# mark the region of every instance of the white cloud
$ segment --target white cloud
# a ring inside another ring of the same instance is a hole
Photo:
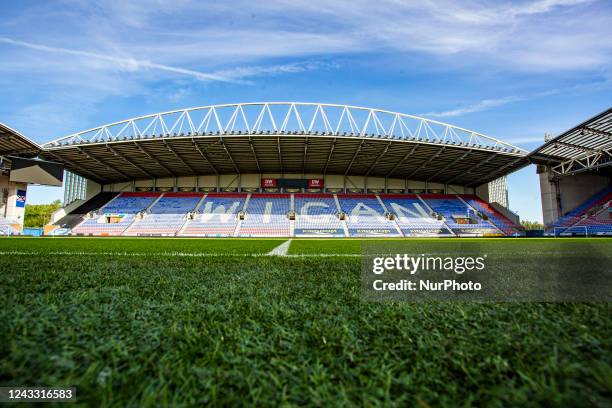
[[[375,2],[364,0],[271,0],[264,2],[245,0],[222,2],[179,0],[173,2],[133,0],[105,0],[94,8],[87,2],[73,0],[68,2],[74,12],[67,25],[93,43],[122,52],[141,55],[146,59],[159,62],[173,61],[172,66],[237,63],[248,63],[267,58],[313,56],[336,54],[415,51],[448,57],[446,63],[457,57],[475,66],[492,65],[531,70],[566,70],[599,67],[612,63],[612,28],[608,22],[612,11],[600,0],[542,0],[517,2],[434,0],[411,2],[396,0],[379,0]]]
[[[59,100],[71,102],[65,106],[92,106],[108,97],[145,96],[161,86],[158,82],[184,80],[183,91],[171,93],[171,102],[184,98],[196,89],[194,84],[215,82],[225,86],[252,84],[261,76],[297,74],[310,71],[336,68],[333,63],[320,62],[341,58],[372,61],[387,56],[408,71],[430,66],[454,72],[514,73],[571,72],[592,73],[612,66],[612,27],[609,23],[612,11],[604,0],[525,0],[509,3],[486,0],[426,0],[415,2],[399,0],[336,0],[271,0],[264,2],[241,0],[226,2],[195,0],[154,0],[101,0],[94,5],[85,0],[64,0],[53,4],[40,2],[0,21],[0,73],[0,83],[19,90],[26,88],[44,104]],[[462,106],[431,112],[431,116],[460,116],[539,96],[512,90],[509,97],[491,97]]]
[[[265,65],[262,60],[272,58],[293,58],[362,53],[395,53],[418,52],[432,54],[445,58],[443,62],[451,64],[458,58],[465,64],[478,67],[492,65],[524,70],[556,70],[589,69],[610,65],[612,61],[612,28],[609,23],[611,11],[603,2],[592,0],[542,0],[507,3],[481,0],[460,3],[454,0],[428,0],[417,2],[394,0],[365,1],[275,0],[255,3],[251,1],[216,2],[179,0],[173,2],[132,0],[104,0],[94,7],[88,2],[66,0],[70,11],[63,14],[65,31],[52,39],[71,46],[52,47],[45,40],[11,36],[15,40],[29,43],[39,50],[52,51],[77,52],[84,56],[112,61],[126,69],[156,69],[202,79],[223,81],[227,78],[210,78],[210,68],[233,69],[227,65]],[[37,21],[44,19],[44,8],[36,16]],[[21,25],[28,26],[26,17],[22,17]]]
[[[510,3],[476,1],[460,3],[449,0],[413,2],[387,0],[371,1],[274,0],[253,6],[252,2],[222,3],[215,5],[216,13],[236,20],[231,26],[221,29],[215,24],[198,29],[176,29],[183,40],[176,50],[162,42],[155,48],[160,52],[188,54],[200,45],[213,56],[244,58],[263,58],[279,56],[295,56],[321,53],[404,52],[416,51],[446,57],[447,63],[457,56],[473,66],[488,66],[493,65],[530,70],[559,70],[586,69],[604,66],[612,61],[612,29],[608,23],[610,15],[601,2],[586,0],[546,0]],[[257,17],[252,19],[247,18],[250,11]]]
[[[200,80],[206,80],[226,82],[237,82],[232,79],[224,77],[220,75],[206,73],[193,70],[155,63],[150,61],[131,58],[123,58],[115,56],[92,52],[65,48],[61,47],[55,47],[16,40],[4,37],[0,37],[0,42],[15,46],[24,47],[39,51],[63,54],[110,62],[127,71],[136,71],[146,69],[154,69],[167,72],[191,76]]]
[[[11,46],[20,47],[42,52],[79,57],[87,61],[83,62],[98,68],[132,72],[154,70],[190,77],[203,81],[223,82],[246,85],[253,83],[242,79],[254,76],[294,73],[298,73],[320,69],[339,68],[339,63],[315,61],[304,61],[284,64],[236,66],[211,72],[205,72],[158,63],[143,59],[139,59],[132,57],[124,57],[96,52],[86,51],[16,40],[6,37],[0,37],[0,42]],[[96,61],[101,61],[112,64],[109,66],[96,66]]]
[[[228,78],[246,78],[255,76],[281,74],[286,73],[299,73],[316,70],[333,68],[334,69],[339,68],[340,64],[336,62],[331,63],[314,61],[305,61],[303,62],[291,63],[287,64],[264,66],[248,66],[236,67],[219,71],[215,71],[214,74]]]
[[[429,117],[453,117],[483,111],[492,108],[523,100],[525,99],[511,96],[497,99],[486,99],[476,103],[441,112],[435,112],[423,113],[422,116]]]
[[[509,96],[489,99],[485,99],[480,101],[444,111],[423,113],[421,116],[430,117],[455,117],[487,110],[493,108],[517,102],[563,94],[568,94],[583,90],[601,91],[612,88],[612,77],[605,73],[602,79],[584,83],[580,83],[570,86],[562,88],[555,88],[525,95],[520,97],[516,96]]]

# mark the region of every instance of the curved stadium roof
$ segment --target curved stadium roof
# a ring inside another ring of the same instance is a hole
[[[389,111],[353,106],[314,103],[278,102],[262,102],[206,106],[153,114],[125,120],[87,130],[46,143],[41,154],[44,158],[62,163],[71,171],[98,182],[105,183],[141,179],[212,174],[259,173],[304,173],[357,175],[402,178],[476,186],[500,177],[528,164],[526,151],[497,139],[472,131],[433,120]]]
[[[33,157],[39,154],[41,148],[39,145],[13,129],[4,124],[0,123],[0,156],[3,156],[11,154],[26,157]]]
[[[550,165],[553,172],[560,176],[569,175],[596,170],[604,174],[612,174],[612,107],[570,129],[545,143],[528,156],[533,163]]]

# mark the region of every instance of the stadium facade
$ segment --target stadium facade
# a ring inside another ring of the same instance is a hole
[[[0,234],[15,233],[21,231],[23,225],[27,192],[28,178],[20,179],[18,174],[11,174],[11,170],[16,156],[18,156],[17,160],[25,158],[32,158],[39,154],[40,148],[37,144],[13,129],[1,123],[0,124]]]
[[[543,219],[549,233],[562,236],[585,235],[612,235],[612,107],[551,139],[529,154],[529,160],[537,166],[541,189]]]
[[[87,130],[43,144],[35,153],[43,161],[64,167],[65,207],[54,216],[55,234],[199,236],[456,236],[515,235],[520,233],[519,218],[508,209],[506,175],[529,164],[528,152],[492,137],[440,122],[394,112],[353,106],[311,103],[271,102],[207,106],[142,116]],[[19,155],[14,147],[1,153]]]

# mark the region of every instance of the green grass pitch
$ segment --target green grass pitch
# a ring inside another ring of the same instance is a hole
[[[77,386],[77,405],[110,406],[290,405],[441,406],[608,406],[612,397],[612,307],[606,303],[373,303],[360,300],[360,240],[292,240],[288,257],[262,256],[285,241],[281,239],[261,239],[2,238],[0,244],[0,385]],[[612,240],[534,239],[450,240],[405,240],[401,244],[414,251],[433,245],[458,253],[472,241],[489,251],[523,253],[601,250],[612,252]]]

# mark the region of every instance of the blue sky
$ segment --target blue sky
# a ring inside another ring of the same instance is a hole
[[[361,1],[271,0],[265,2],[180,0],[167,1],[115,0],[88,1],[68,0],[60,1],[25,1],[4,3],[0,29],[0,120],[40,143],[101,124],[148,113],[216,103],[284,100],[352,104],[421,115],[491,135],[530,150],[541,144],[545,133],[557,134],[612,105],[612,3],[606,0],[548,0],[511,2],[434,0],[414,2],[394,0]],[[538,180],[533,165],[510,176],[510,207],[526,219],[541,220]],[[30,203],[48,202],[61,197],[61,188],[31,187],[28,199]]]

